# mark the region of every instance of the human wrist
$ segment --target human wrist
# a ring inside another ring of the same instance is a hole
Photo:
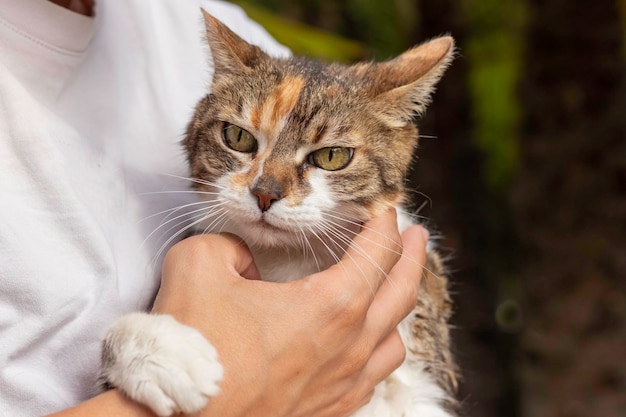
[[[86,416],[95,417],[109,417],[113,416],[120,417],[157,417],[143,406],[131,400],[115,389],[111,389],[99,395],[68,409],[46,416],[47,417],[82,417]]]

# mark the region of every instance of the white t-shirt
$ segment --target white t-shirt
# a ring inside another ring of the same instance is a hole
[[[180,142],[196,101],[209,91],[210,65],[198,0],[98,0],[95,20],[76,14],[44,0],[0,0],[0,416],[36,416],[67,408],[96,394],[101,340],[111,322],[127,312],[148,309],[159,284],[156,252],[182,225],[168,231],[181,219],[168,223],[150,236],[160,223],[176,218],[182,212],[155,214],[190,201],[189,193],[153,193],[185,189],[187,183],[166,174],[185,176],[187,172]],[[202,6],[247,39],[277,56],[289,53],[234,6],[214,0],[201,2]]]

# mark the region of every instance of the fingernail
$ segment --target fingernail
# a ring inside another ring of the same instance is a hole
[[[425,241],[428,242],[430,236],[429,232],[426,228],[422,226],[421,228],[422,230],[422,234]]]

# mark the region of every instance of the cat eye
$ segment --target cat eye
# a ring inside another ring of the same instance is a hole
[[[253,135],[247,131],[235,125],[226,122],[222,132],[224,141],[230,148],[236,151],[246,153],[251,153],[257,151],[257,141]]]
[[[342,169],[346,167],[353,157],[354,149],[345,147],[326,147],[313,152],[309,156],[308,162],[324,170],[333,171]]]

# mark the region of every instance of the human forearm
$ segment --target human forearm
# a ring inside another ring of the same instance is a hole
[[[109,390],[87,401],[81,403],[71,408],[52,414],[46,417],[82,417],[86,416],[95,417],[156,417],[148,409],[132,401],[127,398],[117,390]]]

